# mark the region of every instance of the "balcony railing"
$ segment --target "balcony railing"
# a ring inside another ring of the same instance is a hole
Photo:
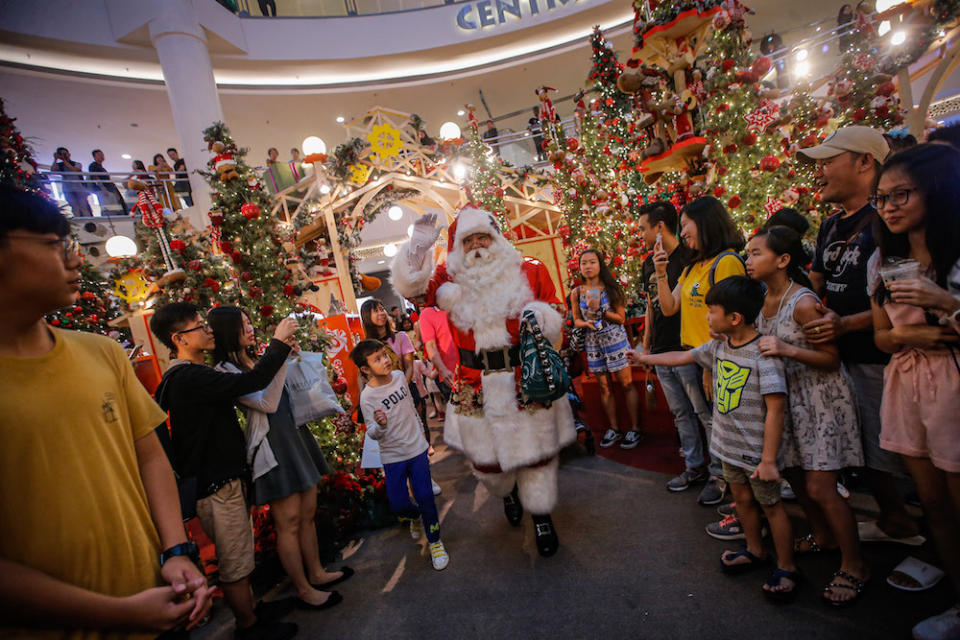
[[[172,211],[178,211],[192,204],[192,197],[189,189],[188,174],[184,172],[171,173],[165,178],[150,173],[134,172],[114,172],[104,173],[48,171],[41,169],[39,174],[44,187],[54,199],[66,206],[74,217],[128,215],[137,202],[138,193],[127,186],[131,178],[136,178],[149,186],[161,206]]]
[[[277,17],[339,17],[393,13],[456,4],[467,0],[448,1],[442,0],[275,0]],[[272,17],[262,13],[260,8],[272,3],[261,3],[256,0],[217,0],[230,10],[236,12],[240,17],[251,18]]]

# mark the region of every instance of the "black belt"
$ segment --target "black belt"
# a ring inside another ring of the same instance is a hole
[[[463,366],[473,369],[489,371],[508,370],[520,365],[519,346],[512,346],[508,348],[483,350],[478,353],[472,351],[458,348],[460,361]]]
[[[232,476],[232,477],[213,482],[197,494],[197,500],[202,499],[213,495],[219,491],[219,490],[228,485],[235,480],[239,479],[239,476]]]

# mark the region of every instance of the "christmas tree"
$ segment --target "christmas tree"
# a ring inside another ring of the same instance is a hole
[[[33,160],[31,150],[15,125],[16,119],[9,116],[6,112],[4,102],[0,98],[0,183],[13,185],[28,191],[43,192],[37,171],[37,163]]]
[[[705,53],[709,70],[705,78],[706,99],[702,109],[705,122],[705,136],[710,141],[707,184],[712,184],[712,195],[722,200],[739,226],[748,230],[761,226],[767,217],[781,208],[790,206],[812,214],[815,210],[812,194],[813,165],[797,161],[796,154],[799,145],[816,144],[816,136],[810,137],[807,120],[814,107],[810,97],[799,94],[786,108],[775,102],[778,92],[763,85],[760,79],[770,70],[771,62],[767,57],[754,58],[750,51],[749,37],[742,22],[717,19]]]
[[[503,169],[500,157],[482,140],[472,105],[465,105],[470,112],[470,121],[467,134],[467,142],[459,149],[466,152],[470,165],[470,175],[464,187],[468,201],[477,207],[494,214],[501,230],[508,238],[512,237],[504,201],[504,192],[501,174]]]

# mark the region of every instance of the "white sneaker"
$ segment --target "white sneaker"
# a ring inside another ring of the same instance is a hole
[[[841,483],[838,481],[836,485],[837,491],[840,496],[845,499],[849,499],[851,494],[849,490]]]
[[[431,479],[433,495],[436,496],[440,495],[442,493],[442,489],[435,481]]]
[[[421,518],[415,519],[410,519],[410,535],[413,540],[419,540],[424,534],[424,526]]]
[[[960,637],[960,603],[940,614],[926,619],[914,626],[912,630],[912,637],[916,640],[954,640]]]
[[[437,413],[436,410],[432,410],[428,415],[428,418],[432,419],[437,417]]]
[[[441,540],[428,545],[431,556],[431,562],[434,569],[439,571],[445,569],[449,562],[449,556]]]

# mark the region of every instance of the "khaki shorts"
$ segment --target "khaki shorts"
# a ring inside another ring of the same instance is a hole
[[[221,582],[230,583],[239,581],[251,574],[254,568],[254,541],[249,514],[249,508],[244,497],[241,482],[238,478],[222,488],[214,494],[199,500],[197,504],[197,515],[206,533],[215,544]]]
[[[722,461],[724,479],[730,484],[747,485],[748,483],[751,488],[755,498],[759,504],[768,506],[776,504],[780,501],[780,483],[750,478],[751,473],[744,469],[731,464],[725,461]]]

